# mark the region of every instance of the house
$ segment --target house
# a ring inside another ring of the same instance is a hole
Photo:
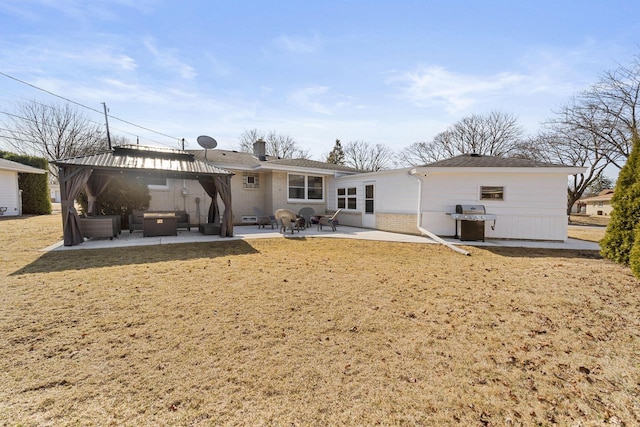
[[[190,150],[197,160],[204,161],[231,172],[235,175],[231,181],[233,224],[255,224],[256,218],[254,207],[271,214],[277,209],[285,208],[297,213],[302,207],[312,207],[316,213],[325,213],[328,203],[334,196],[327,191],[332,187],[332,181],[339,176],[360,172],[350,167],[305,159],[283,159],[266,155],[265,141],[257,141],[254,145],[254,153],[248,153],[229,150],[212,149],[208,150]],[[196,182],[161,178],[149,183],[151,199],[149,210],[157,210],[170,208],[184,210],[189,213],[192,221],[198,223],[206,222],[206,211],[211,199]]]
[[[583,198],[577,202],[581,207],[580,212],[590,216],[610,216],[613,209],[612,202],[614,191],[613,189],[604,189],[595,196]]]
[[[9,216],[19,216],[22,214],[21,193],[18,186],[18,174],[22,173],[43,174],[47,173],[47,171],[4,159],[0,159],[0,215]]]
[[[496,216],[496,221],[485,221],[484,226],[486,238],[562,241],[567,238],[566,192],[568,175],[584,172],[585,168],[551,164],[527,160],[468,154],[417,167],[367,173],[343,166],[303,159],[281,159],[265,155],[264,142],[257,141],[253,153],[214,149],[190,151],[196,159],[234,173],[231,183],[233,224],[256,224],[255,207],[269,214],[282,207],[297,212],[304,207],[311,207],[318,213],[342,209],[339,218],[340,224],[402,233],[421,234],[421,228],[439,236],[455,236],[458,224],[451,216],[458,204],[484,205],[488,213]],[[152,210],[175,209],[189,212],[193,223],[207,223],[207,208],[212,200],[196,182],[162,176],[153,178],[149,183]]]
[[[50,198],[51,202],[56,203],[60,203],[61,199],[60,186],[57,180],[58,179],[50,179],[49,184],[50,194]]]
[[[418,167],[384,171],[337,177],[329,183],[328,209],[342,208],[340,223],[395,232],[419,234],[418,226],[438,236],[452,236],[456,234],[457,224],[450,214],[455,213],[456,205],[484,205],[487,213],[497,215],[495,226],[491,220],[484,223],[486,238],[566,241],[568,220],[566,212],[567,196],[567,175],[585,172],[584,168],[550,164],[521,159],[505,158],[471,154],[465,154],[456,157]]]

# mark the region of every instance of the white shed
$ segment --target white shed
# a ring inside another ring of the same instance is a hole
[[[24,173],[45,174],[47,171],[4,159],[0,159],[0,215],[9,216],[17,216],[21,215],[21,203],[20,192],[18,186],[18,173]]]
[[[455,236],[457,223],[448,214],[455,213],[456,205],[484,205],[487,213],[496,215],[495,228],[492,220],[485,222],[485,238],[563,241],[567,239],[567,176],[585,172],[584,168],[550,164],[521,159],[515,159],[467,154],[419,167],[362,174],[338,178],[333,181],[329,190],[328,209],[343,208],[339,221],[344,224],[419,235],[418,225],[434,234],[442,236]]]

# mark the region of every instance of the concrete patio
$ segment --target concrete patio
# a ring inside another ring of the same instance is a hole
[[[138,231],[131,233],[127,230],[123,230],[122,234],[112,240],[105,238],[99,238],[89,239],[77,246],[64,246],[62,241],[41,250],[44,251],[56,251],[112,248],[181,243],[214,242],[218,241],[223,242],[235,240],[247,240],[265,238],[338,238],[428,244],[439,244],[427,237],[387,232],[376,230],[344,226],[338,226],[337,231],[333,233],[328,226],[319,232],[315,226],[292,234],[289,230],[286,234],[280,233],[278,229],[262,228],[252,225],[234,227],[234,237],[222,238],[216,235],[204,235],[198,232],[196,227],[192,227],[192,231],[179,230],[177,236],[150,237],[143,237],[142,232]],[[468,241],[463,242],[453,238],[444,238],[444,240],[455,245],[483,247],[510,247],[600,251],[598,243],[574,239],[568,239],[564,242],[529,241],[515,240],[491,240],[474,242]]]

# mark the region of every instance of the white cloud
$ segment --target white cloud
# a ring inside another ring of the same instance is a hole
[[[143,12],[151,11],[158,0],[114,0],[103,2],[88,0],[19,0],[21,1],[10,3],[5,1],[0,3],[0,10],[4,10],[9,14],[33,21],[37,21],[43,19],[49,19],[49,14],[41,12],[45,9],[53,10],[64,16],[80,22],[85,22],[96,19],[110,21],[118,20],[119,16],[118,11],[114,10],[114,6],[120,6],[127,9],[131,9]]]
[[[86,72],[87,76],[95,73],[94,67],[98,69],[100,73],[130,72],[135,70],[138,66],[136,60],[130,56],[122,52],[115,45],[102,43],[92,43],[81,45],[71,45],[67,43],[55,43],[40,37],[28,36],[13,42],[0,43],[0,57],[12,64],[14,69],[21,69],[28,73],[39,69],[48,74],[55,74],[56,70],[69,70],[69,64],[73,64],[73,70]]]
[[[601,45],[587,39],[583,44],[570,48],[560,49],[556,47],[542,46],[530,49],[519,59],[518,64],[530,77],[526,89],[530,93],[548,93],[556,96],[561,95],[568,97],[586,88],[597,81],[598,77],[606,68],[603,64],[610,63],[609,56],[620,49],[614,45]],[[615,56],[624,57],[624,53]]]
[[[128,55],[119,53],[111,52],[110,47],[106,46],[102,47],[98,46],[75,53],[67,51],[59,53],[60,57],[65,58],[72,61],[76,64],[82,64],[83,62],[94,66],[98,65],[102,67],[106,66],[115,70],[126,71],[134,71],[138,66],[137,62]]]
[[[289,97],[289,101],[307,110],[317,113],[327,115],[331,115],[332,111],[330,108],[320,102],[320,98],[328,92],[328,87],[318,85],[314,85],[300,89],[292,93]]]
[[[309,37],[285,35],[280,35],[273,42],[276,47],[287,52],[297,54],[310,54],[319,51],[321,43],[319,37],[316,35]]]
[[[443,67],[434,66],[430,67],[420,67],[412,71],[405,72],[389,79],[389,83],[399,82],[403,86],[403,96],[419,106],[443,105],[450,114],[465,110],[478,102],[479,98],[512,89],[525,80],[526,76],[521,74],[504,72],[488,76],[482,76],[470,74],[462,74],[450,72]]]
[[[151,39],[144,40],[144,45],[147,49],[154,57],[157,64],[161,67],[168,71],[178,73],[182,78],[190,80],[195,78],[197,74],[194,68],[187,64],[179,58],[179,52],[175,49],[167,49],[161,50],[155,45],[155,41]]]

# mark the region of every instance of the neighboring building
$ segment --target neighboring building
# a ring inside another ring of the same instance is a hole
[[[51,202],[56,203],[60,203],[61,201],[61,197],[60,186],[57,180],[55,179],[49,181],[50,197]]]
[[[22,173],[45,174],[47,171],[4,159],[0,159],[0,215],[7,216],[19,216],[22,214],[21,199],[21,193],[18,186],[18,174]]]
[[[610,216],[613,209],[611,202],[613,197],[614,191],[613,189],[605,189],[595,196],[580,199],[577,203],[579,203],[581,207],[580,212],[590,216]]]

